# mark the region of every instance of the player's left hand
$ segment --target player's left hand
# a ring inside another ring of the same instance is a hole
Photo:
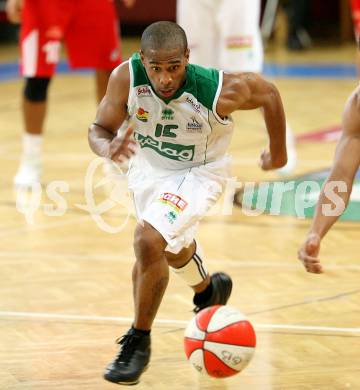
[[[323,273],[323,269],[318,256],[320,249],[320,244],[321,240],[319,235],[315,233],[310,233],[304,243],[301,247],[298,252],[298,258],[303,264],[307,272],[314,273]]]

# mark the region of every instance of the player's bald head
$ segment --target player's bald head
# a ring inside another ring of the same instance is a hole
[[[173,49],[177,48],[185,52],[188,47],[187,38],[184,30],[177,24],[173,22],[165,21],[159,21],[161,22],[156,22],[148,26],[144,31],[141,38],[141,51],[144,53],[150,50],[155,50],[155,51],[163,49]]]

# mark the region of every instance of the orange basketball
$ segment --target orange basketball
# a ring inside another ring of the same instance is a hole
[[[243,314],[237,310],[228,306],[215,305],[202,310],[190,321],[185,331],[184,344],[185,352],[187,357],[194,368],[201,373],[217,378],[222,378],[234,375],[242,371],[249,363],[254,353],[256,344],[256,335],[253,327]]]

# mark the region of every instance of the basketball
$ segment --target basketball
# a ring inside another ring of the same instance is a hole
[[[223,378],[235,375],[243,370],[249,363],[254,353],[256,344],[256,336],[253,326],[245,316],[237,310],[229,306],[215,305],[200,311],[189,323],[185,331],[184,344],[185,352],[188,359],[194,368],[199,372],[206,375],[217,378]]]

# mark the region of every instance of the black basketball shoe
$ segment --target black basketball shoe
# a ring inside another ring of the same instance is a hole
[[[231,277],[227,274],[222,272],[218,272],[211,275],[211,283],[204,292],[194,295],[193,304],[194,302],[195,307],[193,311],[197,313],[201,310],[207,307],[215,305],[225,305],[230,297],[232,289],[232,282]]]
[[[151,342],[150,335],[145,335],[137,331],[132,327],[127,333],[117,340],[117,342],[121,347],[116,357],[106,368],[103,378],[111,382],[123,385],[134,385],[138,383],[141,375],[146,369],[150,359],[151,351]]]

